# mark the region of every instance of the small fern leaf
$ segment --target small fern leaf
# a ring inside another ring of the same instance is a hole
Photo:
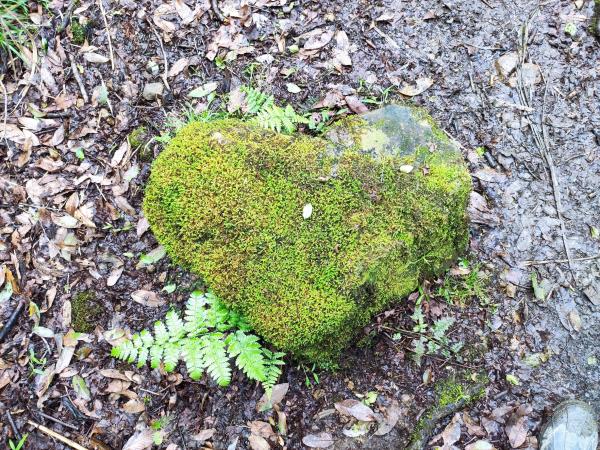
[[[172,343],[177,343],[186,333],[184,323],[177,312],[174,310],[170,310],[167,314],[165,319],[166,323],[169,333],[169,341]]]
[[[182,358],[185,362],[190,378],[194,380],[198,380],[201,378],[204,371],[205,363],[201,349],[200,339],[194,337],[185,340],[182,347]]]
[[[137,367],[140,368],[146,365],[149,353],[149,348],[146,347],[142,347],[138,352],[138,358]]]
[[[273,352],[267,349],[263,349],[266,361],[265,374],[265,380],[262,384],[268,397],[271,397],[272,390],[281,375],[282,371],[282,366],[286,363],[282,360],[285,356],[285,353],[279,352]]]
[[[157,321],[154,325],[154,336],[155,344],[162,347],[168,342],[169,338],[169,334],[166,327],[163,322]]]
[[[195,290],[191,295],[186,305],[184,320],[185,324],[184,327],[189,336],[196,336],[207,331],[206,325],[207,323],[207,313],[206,306],[208,302],[205,295]]]
[[[126,340],[118,345],[113,347],[111,351],[111,355],[116,358],[122,360],[127,360],[133,348],[133,346],[130,340]]]
[[[150,348],[149,352],[150,356],[150,366],[154,369],[159,367],[162,360],[163,354],[163,347],[159,345],[156,344],[151,347]]]
[[[152,335],[148,330],[145,329],[140,332],[140,336],[143,346],[143,347],[148,348],[152,346],[154,342],[154,339]]]
[[[228,350],[230,357],[236,357],[235,361],[236,365],[248,378],[259,381],[265,381],[265,362],[258,337],[251,334],[246,334],[241,331],[238,331],[234,334],[229,335],[234,338],[230,340]]]
[[[206,369],[209,375],[218,385],[223,387],[229,385],[231,378],[231,370],[228,358],[226,352],[226,346],[221,333],[212,333],[200,337],[202,358],[205,360]]]
[[[179,360],[181,353],[181,347],[179,342],[173,343],[172,342],[165,345],[163,357],[164,368],[166,372],[172,372],[175,368]]]

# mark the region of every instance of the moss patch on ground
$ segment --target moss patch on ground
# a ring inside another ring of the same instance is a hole
[[[373,315],[414,290],[423,277],[439,273],[466,247],[468,236],[466,208],[471,187],[469,174],[457,156],[424,149],[397,155],[382,153],[376,157],[355,145],[333,150],[330,141],[301,135],[291,136],[270,132],[239,120],[227,119],[208,123],[193,123],[181,129],[155,161],[145,195],[143,208],[155,235],[174,261],[200,275],[222,300],[245,315],[256,331],[272,344],[301,358],[321,363],[331,362]],[[307,219],[302,216],[309,203],[313,212]],[[406,174],[402,168],[414,164],[415,171]],[[368,126],[355,118],[352,127]]]
[[[97,304],[95,294],[91,291],[82,291],[74,296],[71,302],[72,326],[76,332],[91,333],[95,329],[99,316],[103,313],[103,308]]]

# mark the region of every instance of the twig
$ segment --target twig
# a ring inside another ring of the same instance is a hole
[[[537,260],[529,260],[523,261],[520,263],[526,266],[535,265],[540,265],[558,263],[567,263],[577,261],[577,262],[594,260],[596,259],[600,259],[600,254],[591,256],[578,258],[564,259],[559,259]]]
[[[227,21],[221,10],[217,2],[217,0],[211,0],[211,8],[214,14],[215,14],[219,21],[223,22]]]
[[[559,177],[550,150],[549,140],[544,122],[545,120],[545,108],[548,88],[550,80],[546,79],[540,119],[541,131],[533,121],[529,120],[529,126],[532,132],[533,138],[543,159],[546,164],[550,174],[550,178],[557,215],[560,225],[563,244],[573,282],[575,285],[576,281],[570,249],[566,235],[566,228],[562,214],[563,209],[560,188]],[[520,101],[525,106],[531,107],[531,89],[528,97],[523,80],[523,75],[522,66],[525,61],[527,53],[527,44],[529,37],[529,22],[538,11],[536,8],[522,27],[519,54],[519,76],[517,79],[517,89]]]
[[[164,65],[164,69],[162,78],[167,90],[171,90],[167,80],[168,72],[168,61],[166,52],[160,35],[150,20],[146,18],[147,21],[155,35],[158,41],[163,55]]]
[[[57,29],[56,30],[55,36],[56,36],[63,32],[66,28],[70,20],[70,16],[72,15],[72,12],[76,3],[77,3],[76,0],[70,0],[64,15],[61,23]]]
[[[0,80],[0,86],[2,87],[3,93],[3,97],[4,101],[3,102],[4,106],[3,113],[3,128],[2,132],[5,143],[8,149],[8,142],[6,130],[7,126],[8,112],[8,94],[5,86],[3,82],[3,77],[1,77]]]
[[[98,2],[103,20],[103,21],[105,25],[108,42],[110,61],[111,59],[111,67],[114,72],[115,68],[115,64],[113,50],[112,43],[109,26],[108,23],[102,0],[98,0]]]
[[[27,302],[25,298],[22,296],[17,306],[9,318],[6,322],[4,326],[0,331],[0,343],[2,343],[16,323],[19,316],[23,310]]]
[[[72,429],[79,432],[79,428],[71,424],[65,422],[59,419],[53,417],[40,411],[36,413],[42,417],[55,422],[59,424]]]
[[[14,435],[17,440],[20,441],[22,437],[15,423],[9,410],[7,410],[6,413],[7,418],[10,425],[12,429]]]
[[[48,435],[77,450],[89,450],[75,442],[56,432],[42,425],[36,423],[28,419],[27,423]]]
[[[70,53],[69,57],[71,65],[71,69],[74,77],[78,85],[84,101],[84,103],[88,103],[89,102],[89,98],[82,80],[79,73],[73,57]]]

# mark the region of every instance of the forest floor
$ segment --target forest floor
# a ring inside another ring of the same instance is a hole
[[[383,449],[407,447],[419,422],[438,401],[441,380],[487,381],[483,395],[441,419],[425,448],[536,448],[540,425],[560,400],[581,398],[600,411],[600,153],[600,44],[588,29],[595,7],[592,0],[532,2],[433,0],[324,1],[248,0],[203,1],[117,0],[100,2],[55,0],[46,7],[31,5],[31,19],[40,26],[36,52],[25,52],[25,65],[3,57],[0,69],[4,99],[0,117],[0,323],[5,324],[21,302],[26,307],[0,346],[0,441],[18,440],[14,432],[29,433],[25,449],[70,448],[27,422],[41,424],[89,449],[147,449],[158,434],[168,450],[202,448],[245,449],[326,447]],[[180,306],[199,281],[164,259],[146,266],[138,260],[158,246],[141,214],[141,201],[151,162],[163,144],[149,138],[160,135],[190,108],[199,113],[216,105],[242,84],[251,84],[303,112],[328,112],[332,118],[389,102],[409,101],[424,107],[463,148],[474,178],[470,253],[446,280],[429,280],[423,283],[425,322],[431,326],[445,316],[456,320],[445,337],[464,346],[456,355],[426,354],[419,365],[413,360],[415,295],[374,319],[334,371],[321,371],[289,361],[280,380],[283,396],[272,410],[257,412],[262,388],[235,375],[230,387],[222,389],[205,379],[193,383],[183,372],[168,375],[111,359],[110,343],[121,330],[138,330],[161,318],[171,305]],[[388,429],[361,428],[350,415],[340,414],[333,404],[346,399],[360,399],[389,423]],[[89,333],[76,341],[66,332],[75,325]],[[157,294],[138,301],[131,294],[141,289]],[[160,83],[159,92],[149,92],[148,83]]]

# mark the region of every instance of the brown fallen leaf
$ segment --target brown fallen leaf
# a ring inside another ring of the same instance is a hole
[[[360,114],[368,112],[368,108],[363,104],[357,96],[352,95],[348,95],[344,97],[346,102],[348,106],[352,111],[353,112],[357,114]]]
[[[313,448],[327,448],[333,445],[335,441],[330,433],[326,432],[322,432],[317,434],[310,434],[303,437],[302,443],[308,447]]]
[[[305,34],[308,38],[304,45],[304,50],[314,50],[319,49],[327,45],[331,41],[335,34],[333,30],[327,30],[317,29]]]
[[[357,400],[353,399],[347,399],[340,402],[334,404],[335,407],[341,414],[351,416],[355,418],[360,421],[370,422],[376,420],[375,414],[371,408],[367,406],[363,403]]]
[[[166,301],[162,299],[154,292],[146,290],[137,290],[131,294],[131,298],[136,302],[145,306],[153,307],[157,307],[163,305]]]
[[[261,436],[255,434],[251,434],[249,438],[249,444],[251,449],[254,450],[270,450],[270,446],[267,440]]]
[[[430,88],[433,84],[433,80],[427,77],[423,77],[416,80],[415,85],[410,85],[406,84],[398,91],[403,95],[411,97],[418,95]]]
[[[286,394],[289,388],[289,383],[282,383],[274,386],[271,393],[270,397],[265,393],[260,399],[257,403],[256,408],[257,412],[262,412],[271,409],[275,405],[281,402]]]
[[[137,432],[128,439],[124,446],[122,450],[145,450],[151,448],[154,442],[154,430],[150,428],[146,428]]]
[[[514,412],[509,418],[506,424],[505,432],[508,438],[509,442],[513,448],[517,448],[521,446],[526,440],[528,432],[527,423],[527,416],[521,415],[517,412]]]
[[[390,405],[386,409],[385,414],[383,418],[379,423],[379,427],[374,434],[378,436],[382,436],[388,434],[396,425],[400,418],[404,412],[397,401],[393,400]]]
[[[174,77],[181,73],[189,64],[189,58],[184,57],[177,60],[170,68],[168,73],[168,77]]]

